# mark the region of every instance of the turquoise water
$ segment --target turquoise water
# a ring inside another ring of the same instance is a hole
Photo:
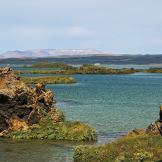
[[[89,64],[97,64],[99,66],[103,66],[111,68],[119,69],[126,68],[145,69],[154,68],[162,68],[162,64],[146,64],[142,65],[136,64],[121,64],[105,63],[107,62],[100,63],[100,61],[99,60],[95,60],[96,63],[92,62],[89,62]],[[16,70],[57,70],[60,68],[28,68],[26,67],[25,69],[24,65],[28,65],[29,66],[33,64],[33,63],[40,62],[37,60],[29,60],[31,61],[27,60],[25,61],[20,60],[22,61],[15,60],[17,61],[11,61],[11,62],[7,64],[8,63],[0,63],[0,66],[3,67],[7,66],[11,67]],[[85,63],[85,64],[88,62],[70,62],[70,64],[68,63],[70,65],[77,67],[78,67]],[[55,62],[56,60],[51,59],[49,60],[47,61],[49,62]],[[61,62],[64,60],[62,59],[63,60],[59,62]]]
[[[153,64],[151,65],[152,64],[148,65],[132,65],[134,64],[130,65],[132,64],[128,65],[114,65],[116,64],[112,65],[114,64],[109,65],[107,64],[103,64],[103,66],[117,69],[127,68],[142,69],[157,68],[162,68],[162,64],[159,64],[155,65],[157,64]]]
[[[162,104],[162,74],[146,74],[138,73],[140,74],[122,75],[74,75],[78,82],[72,85],[49,85],[48,87],[54,90],[56,94],[57,101],[58,101],[57,105],[64,111],[68,119],[75,120],[80,120],[85,122],[93,126],[97,131],[99,135],[99,141],[101,140],[100,137],[109,138],[114,137],[119,134],[130,130],[136,128],[146,127],[149,123],[153,121],[158,117],[159,105]]]
[[[145,127],[150,123],[157,119],[158,116],[159,106],[162,102],[162,74],[150,74],[136,73],[138,74],[122,75],[74,75],[78,83],[69,85],[47,85],[48,88],[53,90],[55,93],[57,101],[57,105],[60,109],[64,111],[66,117],[70,120],[79,120],[87,123],[94,127],[97,131],[98,135],[98,143],[100,144],[112,140],[130,130],[134,128],[138,128]],[[43,161],[52,162],[64,161],[68,162],[71,161],[73,152],[73,145],[71,144],[56,143],[51,141],[22,141],[0,140],[0,161],[4,161],[13,162],[20,161],[39,162]]]

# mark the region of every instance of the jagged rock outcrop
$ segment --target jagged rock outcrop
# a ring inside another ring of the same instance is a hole
[[[20,77],[15,75],[11,68],[0,68],[0,135],[2,136],[8,132],[11,131],[20,130],[24,130],[28,129],[29,126],[39,123],[41,119],[44,115],[48,115],[53,121],[54,122],[59,122],[63,118],[58,110],[53,107],[53,103],[55,102],[53,94],[50,90],[46,90],[44,84],[42,83],[37,84],[34,89],[32,86],[27,85],[21,81]]]
[[[145,129],[135,129],[132,131],[128,133],[128,136],[144,135],[157,135],[161,136],[160,135],[162,136],[162,106],[161,104],[159,114],[159,118],[154,122],[148,125],[149,126]]]

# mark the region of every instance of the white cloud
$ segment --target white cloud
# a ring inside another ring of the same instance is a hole
[[[82,43],[81,42],[79,46],[76,46],[77,42],[75,44],[74,41],[77,40],[85,40],[89,39],[89,37],[93,37],[93,32],[90,30],[80,26],[76,26],[58,27],[41,26],[25,25],[15,25],[11,28],[8,26],[4,25],[0,26],[0,43],[2,47],[6,45],[7,44],[11,44],[9,47],[11,48],[6,50],[26,49],[53,48],[79,48]],[[80,47],[82,48],[88,48],[86,45],[85,47]],[[73,43],[71,44],[72,41]]]
[[[80,26],[71,26],[73,27],[68,27],[64,29],[65,33],[66,33],[71,36],[82,37],[92,36],[94,33],[94,31],[90,30]]]
[[[1,51],[10,50],[10,48],[18,49],[22,47],[27,48],[49,47],[56,48],[75,48],[86,47],[102,49],[108,51],[112,49],[116,51],[134,51],[134,49],[140,51],[147,47],[152,51],[158,49],[162,49],[162,12],[161,8],[162,0],[88,0],[90,1],[84,0],[0,0],[0,38]],[[157,42],[158,48],[156,44],[152,42]]]
[[[72,36],[79,37],[86,37],[91,36],[95,33],[94,32],[93,30],[86,29],[85,27],[77,26],[67,26],[55,27],[45,26],[27,25],[13,25],[12,28],[10,26],[6,25],[1,25],[0,28],[0,36],[3,37],[11,35],[9,36],[13,37],[11,36],[15,36],[15,38],[23,37],[27,37],[32,38],[36,37],[38,38],[44,36],[48,36],[46,37],[52,36],[54,35],[58,37],[61,36],[61,37],[65,36],[74,37]]]

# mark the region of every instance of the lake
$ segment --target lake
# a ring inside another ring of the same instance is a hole
[[[136,73],[137,74],[121,75],[74,75],[73,77],[77,79],[77,84],[65,85],[57,85],[51,84],[46,86],[55,92],[57,103],[57,107],[61,109],[65,114],[66,118],[69,120],[79,120],[87,123],[96,129],[98,136],[98,144],[109,142],[126,133],[126,132],[135,128],[141,128],[146,126],[158,118],[159,107],[162,102],[162,74]],[[21,140],[17,141],[16,140],[0,139],[0,161],[15,162],[23,161],[26,162],[42,162],[40,161],[54,162],[71,161],[75,144],[61,143],[62,142],[32,140],[26,141]]]

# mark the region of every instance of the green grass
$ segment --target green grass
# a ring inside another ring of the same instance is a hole
[[[133,138],[128,137],[124,137],[115,142],[108,144],[100,146],[80,146],[75,149],[74,158],[74,162],[145,162],[156,162],[154,161],[158,162],[162,161],[162,137],[160,136],[137,136]]]
[[[69,84],[76,83],[76,81],[73,77],[65,76],[44,76],[42,77],[21,77],[22,81],[28,84],[43,82],[47,84]]]
[[[162,73],[162,68],[151,68],[147,70],[147,72],[152,73]]]
[[[96,140],[96,134],[94,130],[87,125],[83,123],[79,122],[74,122],[66,121],[55,123],[48,117],[47,116],[43,118],[39,124],[35,124],[29,127],[29,129],[24,131],[13,131],[7,134],[8,139],[9,138],[16,139],[43,139],[56,140],[77,141],[92,141]]]
[[[68,69],[72,69],[73,67],[69,65],[64,63],[50,62],[38,62],[36,63],[35,63],[30,66],[24,65],[24,67],[39,68],[55,68]]]
[[[30,67],[45,67],[49,68],[51,67],[58,68],[60,69],[50,70],[25,70],[17,71],[17,73],[22,74],[130,74],[138,72],[147,73],[162,73],[162,68],[158,68],[140,69],[129,68],[117,69],[110,68],[108,67],[98,66],[91,64],[83,64],[82,66],[78,67],[73,67],[67,64],[59,63],[38,63],[34,64]]]
[[[104,67],[97,66],[89,64],[85,64],[80,67],[74,68],[64,68],[61,70],[25,70],[17,71],[18,74],[131,74],[137,72],[138,72],[140,71],[132,68],[128,69],[124,68],[125,69],[115,69]]]

